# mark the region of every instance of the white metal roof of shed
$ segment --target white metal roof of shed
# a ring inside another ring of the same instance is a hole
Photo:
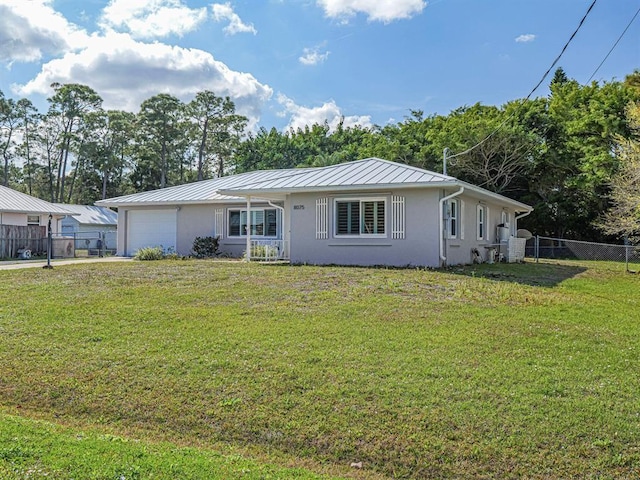
[[[73,213],[62,207],[3,186],[0,186],[0,212],[15,213],[40,214],[66,215],[70,215]]]
[[[79,224],[94,225],[117,225],[117,212],[105,207],[97,206],[80,205],[70,204],[55,204],[73,213],[73,217]]]

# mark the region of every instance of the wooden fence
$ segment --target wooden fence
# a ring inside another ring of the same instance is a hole
[[[47,240],[46,227],[34,225],[25,226],[5,225],[0,225],[0,258],[17,258],[19,254],[18,250],[27,249],[34,255],[46,253],[47,247]]]

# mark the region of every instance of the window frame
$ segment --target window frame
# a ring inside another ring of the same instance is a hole
[[[277,208],[258,207],[258,208],[250,208],[252,219],[251,226],[254,231],[258,225],[262,227],[262,233],[251,233],[251,238],[255,237],[271,239],[275,239],[279,238],[279,229],[281,221]],[[226,238],[246,238],[247,236],[246,230],[247,222],[247,208],[228,208],[226,218]],[[268,216],[267,212],[274,212],[275,218],[275,235],[265,235],[265,231],[268,231],[268,226],[267,222]],[[239,235],[232,234],[232,227],[231,216],[234,212],[239,214]],[[262,221],[260,224],[256,221],[256,217],[260,212],[262,215]],[[243,215],[244,217],[244,224],[243,221]],[[244,227],[244,234],[243,231],[243,225]]]
[[[27,225],[40,226],[40,221],[41,219],[40,215],[27,215]]]
[[[447,208],[446,214],[447,224],[447,234],[448,238],[453,239],[459,238],[460,234],[460,203],[456,197],[452,199],[448,200],[446,208]]]
[[[388,238],[388,232],[389,228],[387,224],[389,215],[388,198],[385,196],[363,196],[361,197],[341,197],[333,199],[333,213],[334,217],[333,226],[333,238]],[[358,233],[339,233],[339,218],[338,209],[340,203],[358,203]],[[365,209],[367,204],[381,203],[383,207],[381,214],[377,207],[374,207],[374,225],[380,225],[380,220],[379,216],[382,215],[382,220],[383,233],[364,233],[365,221]]]
[[[486,226],[487,218],[487,211],[486,206],[482,204],[478,204],[476,211],[476,240],[487,240],[487,224]]]

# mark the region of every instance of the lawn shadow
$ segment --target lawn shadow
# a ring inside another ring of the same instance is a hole
[[[496,281],[510,282],[533,286],[552,287],[556,286],[566,280],[574,277],[588,270],[585,266],[546,262],[544,263],[524,262],[526,263],[510,263],[480,264],[457,266],[445,269],[450,273],[458,274],[468,276],[485,278]]]
[[[473,277],[485,278],[497,281],[510,282],[534,286],[553,287],[570,278],[574,277],[588,270],[587,266],[548,261],[538,263],[528,261],[524,263],[504,263],[463,265],[453,266],[439,269],[425,268],[427,270]],[[396,267],[384,266],[367,266],[313,265],[317,267],[336,268],[360,268],[394,270],[416,270],[415,266]],[[269,262],[263,264],[275,267],[285,267],[289,268],[304,265],[285,262]]]

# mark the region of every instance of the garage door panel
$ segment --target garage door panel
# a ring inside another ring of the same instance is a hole
[[[171,248],[175,250],[176,246],[177,210],[133,210],[128,212],[128,228],[127,255],[134,255],[137,250],[147,247],[162,246],[165,250]]]

